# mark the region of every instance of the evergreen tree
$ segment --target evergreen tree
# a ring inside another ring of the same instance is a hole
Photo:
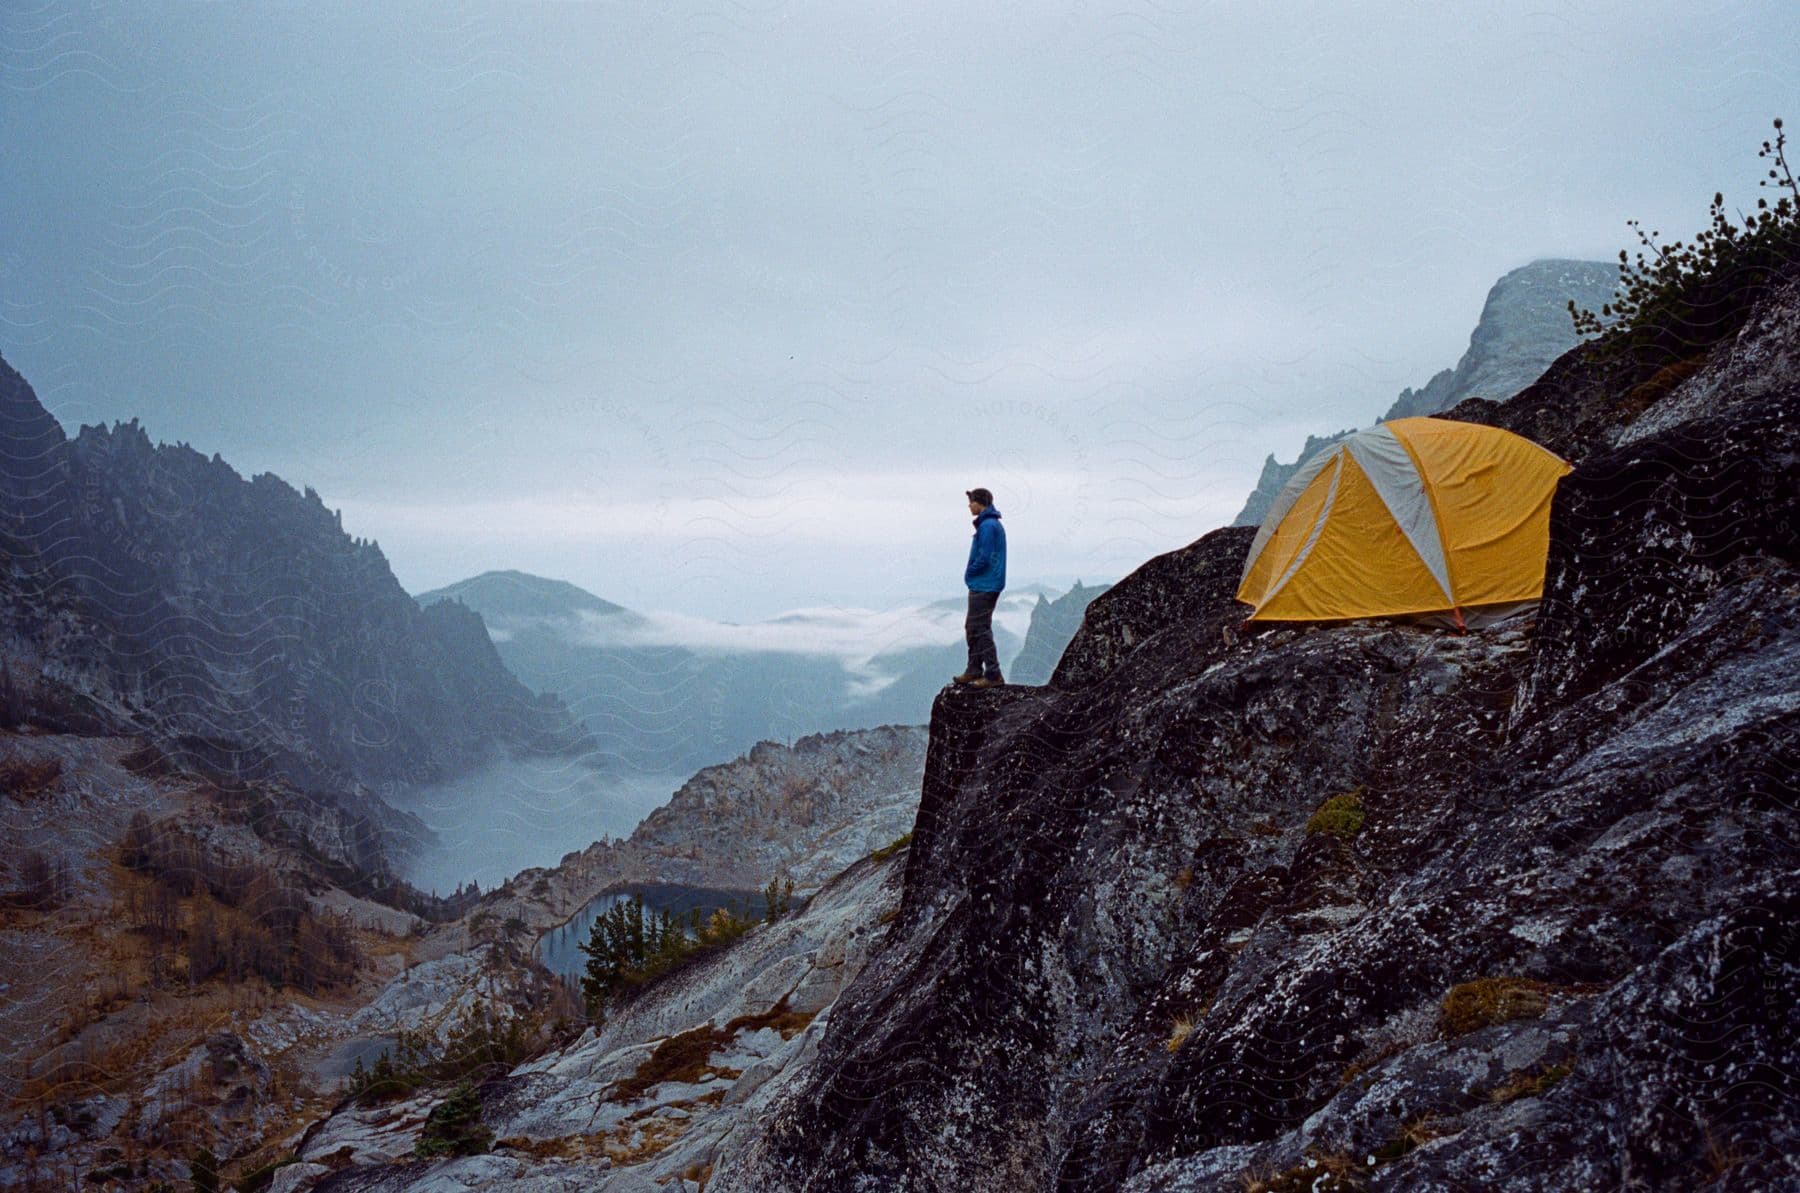
[[[792,877],[772,877],[764,890],[765,910],[765,922],[773,924],[786,915],[791,908],[794,888]]]
[[[479,1095],[470,1081],[463,1080],[446,1099],[431,1110],[415,1147],[415,1153],[423,1158],[444,1155],[473,1155],[486,1152],[492,1144],[492,1132],[481,1123],[482,1106]]]

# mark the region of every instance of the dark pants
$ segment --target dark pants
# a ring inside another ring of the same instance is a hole
[[[995,641],[992,631],[992,618],[1000,593],[971,590],[968,595],[968,610],[965,622],[965,630],[968,646],[968,671],[990,678],[998,678],[1001,674]]]

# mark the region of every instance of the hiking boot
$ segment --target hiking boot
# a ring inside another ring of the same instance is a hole
[[[971,670],[957,675],[953,677],[952,682],[959,685],[965,684],[969,684],[981,678],[981,672]]]
[[[990,677],[981,677],[969,682],[968,687],[984,689],[992,687],[1003,686],[1005,682],[1002,675],[997,673]]]

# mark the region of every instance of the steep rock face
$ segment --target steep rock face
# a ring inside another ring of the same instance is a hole
[[[1382,418],[1386,420],[1440,413],[1469,398],[1477,396],[1501,402],[1535,382],[1550,363],[1577,343],[1565,305],[1572,299],[1583,309],[1597,310],[1612,299],[1619,278],[1616,264],[1567,260],[1539,260],[1505,274],[1489,291],[1467,349],[1455,368],[1442,370],[1420,389],[1404,389]],[[1307,459],[1353,432],[1345,431],[1321,438],[1309,436],[1297,460],[1286,465],[1269,456],[1256,486],[1233,525],[1260,525],[1274,497]]]
[[[1184,548],[1153,558],[1132,574],[1132,584],[1118,584],[1090,605],[1080,630],[1059,661],[1049,686],[1060,690],[1085,687],[1109,675],[1134,656],[1149,639],[1170,630],[1181,636],[1182,645],[1167,643],[1168,649],[1141,654],[1140,661],[1146,663],[1157,654],[1188,650],[1206,652],[1216,645],[1230,643],[1233,627],[1240,625],[1248,610],[1234,599],[1245,554],[1255,533],[1247,527],[1217,531]]]
[[[402,591],[375,543],[350,538],[314,492],[298,493],[270,472],[245,481],[218,456],[207,459],[185,445],[155,445],[136,423],[89,427],[67,440],[20,375],[0,360],[0,529],[6,556],[0,575],[0,627],[10,655],[33,665],[41,719],[79,729],[143,732],[179,761],[252,779],[278,778],[328,799],[337,795],[392,825],[399,820],[375,798],[382,789],[461,774],[499,747],[572,751],[582,739],[559,700],[532,695],[505,670],[477,615],[451,602],[422,610]]]
[[[911,823],[927,733],[923,725],[815,734],[788,747],[762,742],[737,763],[703,769],[679,789],[667,804],[648,815],[630,838],[632,845],[660,856],[669,881],[730,886],[760,885],[775,873],[789,871],[801,887],[815,888],[856,858],[898,837]],[[831,846],[841,837],[846,855]]]
[[[1094,599],[1107,591],[1110,585],[1084,586],[1078,580],[1074,587],[1053,601],[1040,594],[1032,613],[1025,642],[1009,664],[1007,672],[1009,683],[1039,685],[1049,682],[1064,651],[1080,628],[1087,610]]]
[[[1536,381],[1550,362],[1577,343],[1566,305],[1572,299],[1579,308],[1597,310],[1612,299],[1618,283],[1618,266],[1613,263],[1566,260],[1539,260],[1503,275],[1490,290],[1466,351],[1453,370],[1443,370],[1419,390],[1405,389],[1382,417],[1386,420],[1439,413],[1466,397],[1478,395],[1502,402]]]
[[[1702,417],[1720,417],[1792,385],[1800,355],[1800,277],[1772,284],[1768,297],[1755,308],[1747,322],[1721,342],[1670,350],[1664,347],[1610,353],[1578,348],[1557,359],[1539,380],[1503,404],[1472,397],[1445,412],[1445,417],[1502,427],[1530,438],[1571,461],[1661,432]]]
[[[1555,501],[1547,594],[1537,624],[1462,636],[1376,622],[1232,632],[1243,530],[1222,531],[1145,566],[1095,603],[1048,690],[947,691],[939,698],[901,909],[888,940],[839,999],[809,1079],[784,1099],[766,1133],[721,1169],[710,1189],[1226,1189],[1333,1168],[1347,1184],[1381,1188],[1774,1187],[1800,1142],[1800,959],[1791,930],[1800,826],[1791,796],[1800,766],[1800,570],[1793,530],[1800,483],[1800,382],[1745,366],[1742,354],[1771,328],[1755,322],[1701,365],[1739,378],[1712,417],[1684,420],[1611,451],[1625,421],[1679,396],[1677,384],[1624,403],[1640,372],[1575,353],[1513,403],[1478,407],[1580,462]]]

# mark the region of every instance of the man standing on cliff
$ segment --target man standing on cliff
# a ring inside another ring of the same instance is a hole
[[[994,507],[992,494],[986,488],[975,488],[966,492],[975,529],[965,573],[965,582],[969,591],[965,631],[968,647],[968,665],[965,673],[953,677],[953,682],[980,689],[1004,684],[997,656],[997,649],[992,630],[992,616],[1005,583],[1006,542],[999,511]]]

